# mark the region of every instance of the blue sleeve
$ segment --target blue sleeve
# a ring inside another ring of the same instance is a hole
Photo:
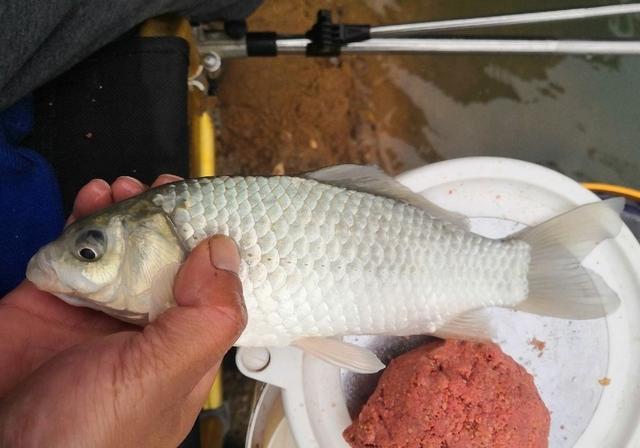
[[[33,112],[31,98],[26,98],[16,103],[8,109],[0,112],[0,295],[2,297],[24,279],[26,266],[30,258],[41,246],[57,237],[62,230],[64,222],[60,192],[52,168],[42,156],[33,150],[20,146],[19,142],[29,133],[33,125]]]

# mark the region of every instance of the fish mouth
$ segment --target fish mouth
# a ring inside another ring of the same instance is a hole
[[[26,273],[26,278],[35,285],[38,289],[49,292],[53,292],[56,277],[56,273],[54,269],[50,264],[46,262],[43,251],[41,250],[34,255],[30,260],[27,266]]]

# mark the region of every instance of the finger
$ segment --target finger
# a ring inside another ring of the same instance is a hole
[[[151,188],[155,187],[169,183],[175,182],[184,179],[181,177],[170,174],[162,174],[152,183]]]
[[[136,336],[136,340],[131,346],[131,363],[140,366],[149,366],[144,371],[159,381],[171,384],[171,391],[183,397],[189,394],[211,368],[219,364],[225,354],[235,342],[246,325],[247,316],[242,297],[242,288],[238,274],[240,259],[235,243],[226,237],[215,237],[196,246],[176,277],[174,290],[177,307],[171,308],[145,327],[144,331]],[[156,377],[161,372],[161,378]]]
[[[74,221],[112,204],[113,200],[111,194],[111,188],[107,182],[101,179],[93,179],[79,190],[75,200],[72,213],[67,222],[67,225]]]
[[[148,187],[138,180],[129,176],[120,176],[111,184],[112,195],[115,202],[119,202],[137,195],[148,189]]]

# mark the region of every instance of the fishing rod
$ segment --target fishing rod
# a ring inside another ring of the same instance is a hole
[[[248,32],[245,21],[225,22],[223,30],[201,26],[196,28],[196,37],[204,68],[210,75],[219,71],[224,59],[286,55],[303,55],[313,57],[331,57],[343,54],[368,54],[375,53],[394,54],[481,53],[508,54],[601,55],[640,55],[640,41],[622,40],[580,40],[513,38],[481,38],[449,35],[443,36],[438,33],[527,24],[580,20],[617,15],[640,14],[640,3],[602,6],[537,12],[376,26],[353,24],[342,24],[333,22],[330,10],[319,10],[315,24],[305,35],[283,35],[272,32]]]
[[[377,26],[371,28],[371,38],[385,37],[414,36],[434,32],[448,31],[519,25],[524,24],[547,23],[562,21],[579,20],[602,17],[640,13],[640,3],[633,3],[629,4],[602,6],[526,13],[470,18],[421,22],[395,25]]]

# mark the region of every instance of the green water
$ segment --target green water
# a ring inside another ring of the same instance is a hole
[[[440,159],[477,155],[507,156],[544,164],[581,181],[598,181],[640,187],[640,57],[629,56],[567,57],[523,55],[422,55],[418,56],[376,56],[392,83],[413,105],[416,132],[400,136],[391,126],[385,129],[386,137],[407,169],[421,164],[435,152]],[[366,3],[382,23],[443,19],[608,4],[603,2],[551,1],[443,0],[439,1],[397,0],[372,0]],[[473,35],[575,38],[625,38],[640,37],[640,15],[592,20],[475,31]],[[354,16],[361,7],[349,2],[345,8],[345,15]]]

